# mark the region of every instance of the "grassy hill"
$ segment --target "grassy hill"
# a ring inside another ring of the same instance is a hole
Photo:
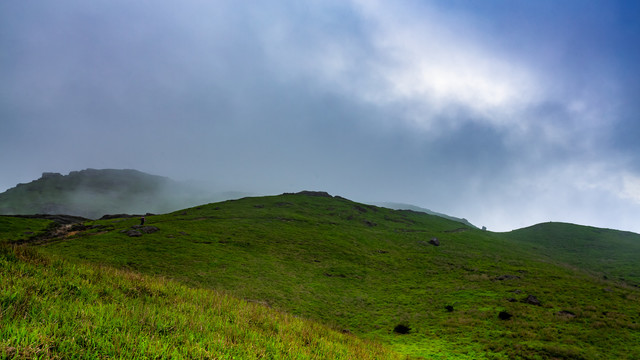
[[[551,222],[543,223],[502,234],[506,238],[520,246],[548,258],[599,274],[606,278],[617,279],[635,285],[640,285],[640,235],[636,233],[564,223]]]
[[[308,193],[244,199],[206,205],[147,218],[148,228],[131,228],[139,223],[137,219],[117,219],[88,222],[39,247],[40,252],[76,263],[102,265],[170,279],[194,288],[214,289],[257,305],[315,321],[340,331],[385,344],[400,353],[429,358],[528,359],[563,358],[569,359],[640,358],[640,290],[620,281],[564,264],[561,258],[532,250],[524,233],[498,234],[471,228],[461,223],[422,213],[384,209],[318,193]],[[431,238],[437,238],[441,246],[430,245]]]
[[[97,266],[72,264],[61,260],[51,260],[22,247],[12,247],[0,243],[0,355],[2,359],[134,358],[139,359],[262,359],[266,358],[295,359],[400,359],[399,355],[378,344],[338,332],[320,324],[289,315],[212,290],[193,288],[162,278],[146,276],[129,271]]]
[[[454,217],[449,215],[432,211],[432,210],[408,204],[388,202],[384,202],[382,203],[376,203],[372,204],[375,205],[387,208],[398,210],[410,210],[427,213],[427,214],[434,215],[465,224],[470,227],[477,227],[470,223],[467,219]]]

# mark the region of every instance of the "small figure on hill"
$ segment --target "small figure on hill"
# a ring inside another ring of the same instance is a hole
[[[140,224],[141,226],[144,225],[145,221],[145,217],[143,215],[140,220],[141,221]]]

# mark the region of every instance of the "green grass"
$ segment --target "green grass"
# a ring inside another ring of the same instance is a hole
[[[282,195],[216,203],[147,218],[147,224],[158,227],[158,232],[133,238],[121,233],[139,222],[136,218],[88,222],[96,227],[59,239],[39,248],[41,252],[80,263],[100,264],[166,278],[197,288],[213,289],[354,334],[359,337],[387,344],[401,353],[438,359],[466,359],[635,358],[640,357],[640,292],[636,288],[564,265],[558,260],[533,251],[514,237],[469,228],[462,224],[434,216],[408,211],[396,211],[354,203],[344,199],[290,195]],[[520,302],[530,294],[539,298],[543,305],[535,306]],[[412,330],[403,336],[392,331],[398,323],[408,325]],[[498,319],[499,311],[508,311],[514,318],[506,321]],[[438,237],[442,245],[438,247],[427,244],[432,237]],[[576,316],[559,315],[559,311],[568,311]],[[454,306],[452,313],[445,309],[446,305]],[[499,280],[502,275],[511,275],[509,279]]]
[[[640,285],[640,265],[638,261],[640,254],[640,235],[635,233],[563,223],[543,223],[502,234],[511,241],[518,242],[519,246],[528,248],[533,252],[558,261],[614,279],[621,280],[631,284]]]
[[[17,241],[26,240],[35,236],[43,233],[53,225],[53,221],[42,219],[18,218],[19,217],[4,216],[0,215],[0,243],[11,241]]]
[[[25,248],[0,245],[0,359],[66,359],[75,358],[100,359],[111,358],[146,359],[392,359],[401,357],[381,345],[338,332],[322,325],[273,310],[262,305],[239,300],[235,297],[211,290],[187,287],[174,281],[106,267],[74,264],[41,256]]]

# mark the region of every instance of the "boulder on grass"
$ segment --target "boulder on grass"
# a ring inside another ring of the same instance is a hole
[[[126,233],[127,236],[132,237],[139,237],[143,235],[140,231],[134,230],[128,230]]]
[[[532,305],[539,306],[541,305],[541,303],[539,299],[533,295],[530,295],[521,302]]]
[[[500,311],[498,315],[499,319],[503,320],[507,320],[511,319],[513,315],[505,311]]]

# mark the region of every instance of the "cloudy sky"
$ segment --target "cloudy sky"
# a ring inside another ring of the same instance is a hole
[[[560,221],[640,232],[640,1],[454,0],[413,1],[341,0],[223,1],[79,0],[35,1],[9,0],[0,2],[0,191],[37,178],[44,170],[63,173],[88,168],[131,168],[180,180],[201,180],[220,191],[232,190],[266,194],[320,189],[361,202],[403,202],[464,218],[495,231],[506,231],[546,221]]]

